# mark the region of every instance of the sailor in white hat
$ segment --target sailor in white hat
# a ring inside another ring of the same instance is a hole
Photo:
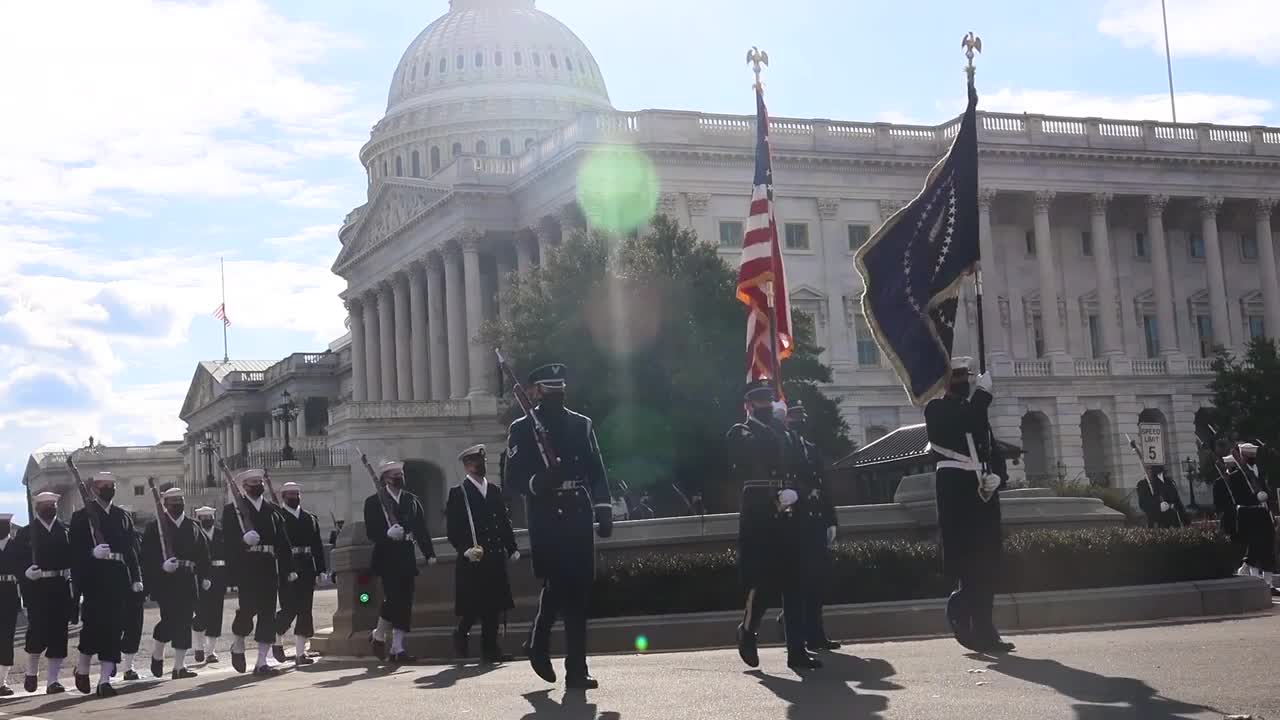
[[[195,678],[197,674],[186,667],[186,656],[192,646],[192,625],[199,590],[210,588],[208,555],[195,523],[185,512],[185,494],[180,488],[175,487],[162,492],[162,513],[146,528],[142,544],[146,582],[160,607],[160,619],[154,628],[151,673],[158,678],[164,675],[164,655],[166,646],[172,646],[174,658],[171,680]]]
[[[216,526],[216,509],[203,505],[195,511],[200,534],[210,558],[209,580],[211,585],[199,594],[195,616],[193,620],[193,636],[194,658],[197,663],[204,662],[211,664],[219,662],[216,652],[216,643],[222,632],[225,595],[227,587],[226,555],[222,530]]]
[[[1251,443],[1240,443],[1236,452],[1221,458],[1227,472],[1225,480],[1221,477],[1214,482],[1214,499],[1219,518],[1220,529],[1235,543],[1244,547],[1245,555],[1237,574],[1259,577],[1266,582],[1273,595],[1280,595],[1274,587],[1274,575],[1277,569],[1275,522],[1280,509],[1276,505],[1275,493],[1266,476],[1257,463],[1258,446]]]
[[[31,694],[38,688],[38,667],[41,654],[46,657],[46,694],[57,694],[66,691],[58,680],[60,671],[68,651],[68,628],[74,608],[71,595],[70,581],[72,558],[69,530],[56,516],[60,494],[45,491],[33,496],[34,519],[17,533],[15,542],[22,557],[34,559],[23,573],[29,582],[23,589],[28,618],[25,646],[28,661],[23,688]]]
[[[405,488],[404,462],[389,460],[378,464],[376,471],[377,492],[366,499],[363,512],[367,536],[374,546],[371,563],[373,572],[380,577],[383,591],[383,600],[377,625],[371,635],[373,654],[383,660],[387,659],[387,634],[391,636],[390,660],[399,664],[408,664],[417,660],[406,652],[404,643],[411,626],[415,579],[419,572],[414,550],[415,544],[430,565],[435,565],[436,559],[424,509],[419,499]]]
[[[328,584],[328,576],[323,541],[317,516],[302,508],[302,486],[295,482],[287,482],[281,487],[282,518],[291,548],[297,579],[280,587],[280,608],[276,615],[277,642],[272,649],[277,661],[283,663],[287,659],[280,638],[293,626],[295,653],[294,657],[295,667],[313,664],[314,660],[306,655],[307,642],[315,633],[313,610],[314,591],[317,584]]]
[[[14,663],[14,651],[17,617],[21,609],[21,602],[19,592],[19,579],[30,563],[30,554],[22,554],[21,549],[12,537],[12,513],[0,513],[0,697],[13,696],[13,690],[7,685],[10,670]]]
[[[114,504],[117,479],[109,472],[99,472],[93,477],[92,486],[98,507],[82,508],[73,513],[70,524],[70,537],[73,550],[79,558],[83,572],[77,583],[83,597],[82,624],[79,640],[79,656],[74,675],[76,687],[81,693],[88,694],[92,691],[89,672],[92,659],[96,655],[101,666],[96,695],[100,697],[113,697],[117,693],[111,686],[111,679],[122,656],[122,644],[125,627],[124,610],[130,593],[143,589],[133,520],[130,514]],[[92,522],[89,513],[95,514]]]

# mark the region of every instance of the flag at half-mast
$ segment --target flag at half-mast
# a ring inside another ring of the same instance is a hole
[[[736,294],[739,300],[747,306],[746,359],[746,382],[767,378],[780,385],[779,370],[782,359],[791,356],[793,345],[790,305],[774,213],[773,180],[769,142],[769,121],[761,84],[756,85],[757,105],[755,171],[749,214],[746,221]]]
[[[225,303],[221,303],[212,314],[217,319],[223,322],[225,328],[231,324],[231,323],[225,309]]]

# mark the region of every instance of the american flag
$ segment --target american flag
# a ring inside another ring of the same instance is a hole
[[[746,379],[747,383],[764,378],[772,379],[780,387],[779,369],[781,360],[792,355],[791,310],[774,214],[773,179],[768,134],[769,121],[761,87],[757,84],[757,137],[754,182],[749,214],[746,222],[736,296],[748,308],[746,340]],[[770,312],[774,313],[771,327]]]
[[[227,316],[224,302],[217,307],[213,313],[213,317],[222,321],[225,327],[229,326],[231,322]]]

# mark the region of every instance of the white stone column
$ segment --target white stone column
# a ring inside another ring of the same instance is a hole
[[[381,379],[380,338],[378,310],[378,298],[376,292],[369,292],[362,300],[364,327],[366,339],[364,344],[367,392],[366,400],[374,402],[383,400]]]
[[[306,437],[306,414],[305,410],[306,402],[306,397],[298,399],[298,414],[295,420],[295,426],[293,429],[293,436],[299,439]]]
[[[991,206],[998,194],[997,189],[981,188],[978,195],[980,252],[982,260],[984,343],[990,367],[1009,362],[1006,330],[1002,322],[999,306],[1001,296],[1006,292],[999,270],[995,253],[991,216]]]
[[[1120,328],[1116,308],[1116,288],[1114,264],[1109,239],[1109,229],[1107,213],[1111,195],[1104,193],[1096,193],[1089,196],[1089,204],[1091,223],[1091,236],[1097,282],[1097,293],[1101,340],[1100,355],[1122,355]]]
[[[233,455],[240,455],[243,451],[243,432],[242,417],[239,415],[235,415],[232,421],[232,449]]]
[[[426,288],[427,294],[428,328],[430,346],[428,358],[432,400],[439,401],[447,400],[450,396],[449,363],[446,311],[445,272],[443,259],[438,252],[432,252],[427,257],[427,267],[428,279]]]
[[[1147,201],[1148,236],[1150,240],[1153,286],[1157,316],[1158,342],[1162,356],[1177,356],[1181,355],[1177,340],[1168,250],[1163,223],[1163,214],[1168,202],[1167,195],[1148,196]],[[1143,331],[1139,322],[1139,332]]]
[[[365,332],[363,312],[360,300],[348,300],[345,305],[349,313],[349,321],[351,337],[352,389],[352,399],[356,402],[363,402],[368,399],[367,386],[367,372],[365,362]]]
[[[495,255],[495,263],[497,275],[497,296],[494,301],[497,312],[497,317],[504,320],[507,316],[507,297],[511,288],[513,268],[511,262],[511,256],[500,249]]]
[[[408,278],[404,273],[396,273],[391,280],[393,290],[394,304],[396,374],[397,382],[397,399],[401,401],[412,401],[414,394],[412,375],[411,350],[411,326]]]
[[[817,198],[817,207],[819,219],[819,257],[825,284],[829,291],[826,300],[827,338],[818,337],[819,345],[825,347],[831,363],[847,364],[851,362],[852,344],[851,329],[845,319],[846,315],[842,293],[834,289],[843,287],[844,278],[849,271],[847,232],[843,230],[839,217],[840,198]]]
[[[1045,349],[1048,356],[1058,358],[1066,355],[1065,330],[1059,307],[1059,294],[1054,246],[1051,232],[1050,211],[1055,195],[1054,191],[1038,191],[1033,195],[1035,245],[1039,272],[1041,321],[1045,342]]]
[[[487,386],[488,368],[486,348],[479,338],[484,317],[483,312],[484,303],[480,265],[480,246],[484,236],[477,234],[468,234],[462,242],[465,296],[466,336],[469,363],[468,378],[468,396],[473,397],[491,394],[491,390]]]
[[[539,266],[544,269],[548,267],[550,258],[561,239],[561,230],[554,220],[545,217],[534,229],[539,250]]]
[[[1223,202],[1222,197],[1203,197],[1199,202],[1205,251],[1207,281],[1213,340],[1215,345],[1231,349],[1231,331],[1226,294],[1222,255],[1219,241],[1217,216]]]
[[[450,398],[463,399],[467,394],[469,386],[467,381],[468,363],[468,345],[463,278],[462,258],[460,248],[456,243],[451,243],[445,248],[444,261],[448,345]]]
[[[379,288],[378,307],[380,347],[382,398],[385,402],[397,399],[394,299],[390,283],[384,283]]]
[[[1255,236],[1258,248],[1258,257],[1261,268],[1261,281],[1264,309],[1265,336],[1272,338],[1280,338],[1280,284],[1277,279],[1277,269],[1271,225],[1273,209],[1277,202],[1276,198],[1263,198],[1257,200],[1255,208],[1256,216]]]
[[[517,271],[521,278],[526,278],[535,264],[533,256],[533,245],[534,241],[526,234],[526,231],[521,231],[517,233],[514,244],[515,246]]]
[[[220,422],[219,427],[220,439],[220,443],[224,457],[232,457],[234,454],[231,436],[231,427],[225,420]]]
[[[409,306],[411,333],[412,399],[416,401],[426,401],[430,399],[428,347],[427,294],[425,268],[422,262],[415,262],[411,265],[409,278],[410,282]]]

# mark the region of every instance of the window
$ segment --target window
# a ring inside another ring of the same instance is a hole
[[[529,150],[534,144],[534,139],[530,138],[526,138],[525,143],[525,150]]]
[[[448,67],[447,63],[447,59],[441,58],[439,62],[439,73],[446,73]]]
[[[459,70],[463,69],[465,61],[464,55],[460,53],[455,57],[455,68]]]
[[[514,65],[518,66],[522,66],[522,55],[519,51],[515,51],[513,54]]]
[[[457,159],[462,153],[462,143],[454,143],[452,147],[452,159]]]
[[[410,67],[409,81],[412,82],[416,81],[417,69],[417,65],[415,64]]]
[[[1033,346],[1034,354],[1036,358],[1043,358],[1045,354],[1045,346],[1042,317],[1038,312],[1032,316]]]
[[[1027,230],[1024,235],[1024,242],[1026,254],[1029,256],[1035,256],[1036,252],[1035,235],[1033,230]]]
[[[484,63],[484,54],[481,52],[477,52],[474,57],[474,65],[477,67],[483,67]]]
[[[419,151],[413,150],[411,157],[411,165],[412,177],[421,177],[421,160]]]
[[[403,174],[403,165],[401,157],[397,156],[395,159],[395,173],[396,177],[401,177]]]
[[[1190,233],[1188,241],[1188,250],[1191,258],[1196,259],[1205,259],[1205,246],[1203,236],[1199,233]]]
[[[388,166],[387,161],[385,158],[382,163],[382,173],[381,177],[385,178],[388,174]]]
[[[1240,241],[1241,255],[1243,259],[1251,261],[1258,259],[1258,245],[1257,238],[1252,235],[1242,235]]]
[[[532,62],[535,67],[541,67],[541,57],[539,53],[535,52],[531,56],[532,58]]]
[[[550,64],[553,69],[558,69],[559,67],[557,56],[553,54],[549,54],[549,60]]]
[[[789,250],[795,250],[806,251],[810,249],[808,226],[806,223],[786,223],[784,227],[785,239],[785,248]]]
[[[1264,337],[1266,336],[1264,321],[1264,317],[1260,315],[1251,315],[1247,316],[1249,337],[1251,340]]]
[[[487,143],[483,140],[481,140],[476,142],[476,154],[482,156],[487,154]]]
[[[573,70],[573,64],[572,60],[569,56],[565,56],[565,66],[567,71],[572,72]]]
[[[850,252],[858,251],[869,239],[870,233],[870,228],[868,225],[852,224],[847,226],[848,244],[848,248]]]
[[[740,221],[721,221],[719,224],[719,243],[720,247],[741,247],[744,234],[744,224]]]
[[[1200,347],[1200,357],[1205,358],[1213,357],[1213,338],[1211,317],[1206,315],[1197,315],[1195,318],[1196,329]]]
[[[880,352],[868,323],[863,315],[856,315],[855,320],[855,339],[858,364],[862,367],[880,367]]]
[[[428,76],[430,71],[431,63],[431,59],[428,57],[423,64],[422,75],[425,80]]]
[[[512,148],[511,143],[509,139],[504,139],[500,141],[500,154],[504,156],[508,156],[512,154]]]
[[[1088,329],[1091,347],[1091,354],[1094,359],[1101,357],[1102,353],[1102,344],[1100,318],[1095,314],[1088,315]]]
[[[430,163],[432,174],[440,170],[441,164],[440,150],[438,146],[433,146],[430,151]]]
[[[1091,231],[1081,231],[1081,252],[1083,256],[1088,257],[1093,256],[1093,248]]]
[[[495,66],[502,66],[503,62],[503,55],[501,51],[497,51],[494,56],[494,60]]]
[[[1134,253],[1137,258],[1146,258],[1148,255],[1147,242],[1145,233],[1141,232],[1136,232],[1134,238]]]
[[[140,485],[138,485],[133,487],[133,493],[135,497],[140,497],[145,495],[146,488]]]
[[[1148,358],[1154,358],[1158,357],[1160,350],[1156,315],[1143,315],[1143,328],[1145,340],[1146,352]]]

